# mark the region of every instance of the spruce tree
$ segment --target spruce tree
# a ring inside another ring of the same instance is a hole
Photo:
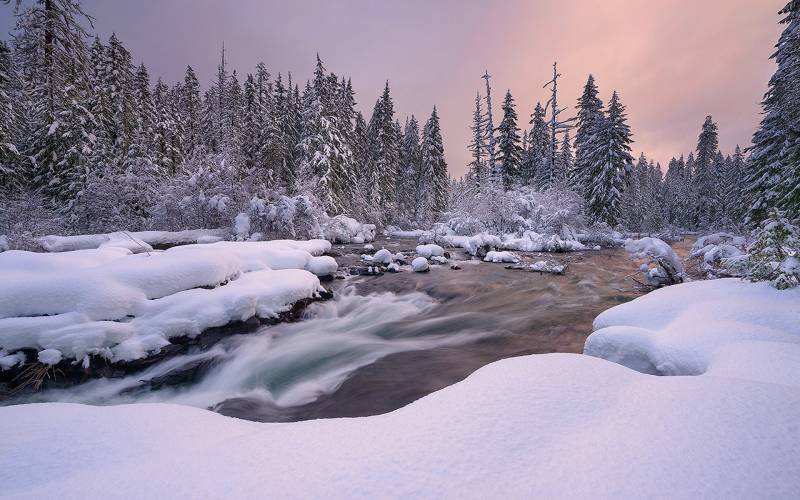
[[[469,165],[469,169],[468,174],[470,182],[474,184],[473,189],[476,193],[480,191],[487,177],[486,167],[487,159],[487,151],[485,127],[485,116],[482,109],[482,102],[479,92],[475,99],[475,106],[472,123],[470,129],[472,133],[469,149],[472,156],[472,160]]]
[[[529,150],[527,156],[524,176],[527,183],[532,184],[536,189],[543,190],[549,187],[549,183],[551,178],[551,173],[547,159],[549,148],[549,135],[546,121],[545,120],[545,111],[541,104],[537,103],[531,118],[530,123],[532,126],[529,138]]]
[[[179,106],[181,121],[184,131],[184,147],[187,155],[191,155],[197,146],[201,145],[201,135],[202,131],[201,126],[202,104],[200,93],[200,86],[196,74],[191,66],[187,66],[181,89]]]
[[[591,168],[588,157],[589,153],[593,147],[591,143],[604,119],[602,100],[598,97],[599,93],[593,75],[589,75],[582,94],[576,107],[577,111],[575,146],[575,166],[574,173],[571,177],[572,187],[588,200],[591,180],[589,173]]]
[[[791,0],[778,13],[783,16],[779,22],[786,25],[777,43],[777,50],[772,56],[778,66],[770,80],[768,89],[762,101],[763,117],[759,127],[753,136],[746,182],[750,205],[747,216],[747,222],[754,227],[764,220],[773,208],[784,211],[791,217],[800,217],[800,132],[800,90],[800,9],[800,0]]]
[[[401,189],[399,204],[401,212],[406,219],[416,222],[420,214],[420,199],[424,182],[421,154],[421,148],[419,134],[419,126],[416,118],[412,115],[405,125],[403,134],[400,158],[401,164],[398,184]]]
[[[615,90],[610,101],[606,118],[598,127],[598,131],[589,142],[590,148],[587,157],[589,168],[589,205],[590,217],[594,220],[606,222],[613,227],[620,222],[620,203],[627,176],[631,172],[633,159],[630,153],[631,133],[626,121],[625,108],[622,104]]]
[[[446,162],[444,156],[444,149],[437,110],[435,106],[424,128],[423,135],[421,156],[422,160],[422,168],[425,173],[427,180],[426,192],[428,193],[428,207],[431,217],[435,219],[447,210],[447,196],[449,185],[449,180]]]
[[[509,89],[505,96],[502,107],[503,113],[503,118],[497,130],[498,131],[499,153],[498,160],[502,174],[504,188],[507,190],[516,182],[519,177],[522,152],[520,144],[519,128],[517,126],[517,114],[514,105],[514,101]]]
[[[697,203],[696,207],[695,224],[699,227],[710,227],[715,221],[718,213],[716,186],[716,173],[718,146],[718,128],[711,116],[707,116],[698,139],[694,169],[694,174]]]
[[[26,182],[18,165],[21,160],[18,148],[15,144],[16,140],[14,136],[19,126],[15,109],[17,95],[15,86],[16,80],[10,49],[4,41],[0,41],[0,193],[5,189],[19,188]]]

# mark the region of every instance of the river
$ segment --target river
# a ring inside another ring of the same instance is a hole
[[[143,372],[122,378],[93,380],[73,387],[46,390],[16,402],[61,401],[94,404],[117,404],[147,402],[171,402],[208,408],[226,415],[257,421],[293,421],[317,418],[364,416],[389,412],[462,379],[480,367],[502,358],[539,353],[562,352],[580,353],[595,316],[609,307],[631,300],[640,294],[629,277],[639,267],[622,248],[612,248],[565,254],[523,254],[525,261],[550,260],[568,264],[564,276],[506,269],[504,264],[486,263],[471,259],[460,250],[451,251],[451,262],[461,265],[458,271],[447,265],[433,266],[429,273],[414,273],[406,266],[401,273],[354,277],[329,283],[335,298],[308,306],[299,322],[263,327],[253,333],[229,336],[209,348],[163,360]],[[335,245],[341,269],[359,264],[362,245]],[[376,249],[413,252],[417,240],[381,238],[373,244]],[[173,376],[191,370],[192,382]],[[678,254],[685,253],[688,243],[677,243]]]

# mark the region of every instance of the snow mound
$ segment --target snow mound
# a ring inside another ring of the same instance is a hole
[[[103,247],[117,247],[126,248],[135,253],[151,251],[153,246],[159,246],[163,247],[199,243],[201,239],[210,237],[219,238],[215,241],[223,240],[228,234],[228,230],[222,229],[208,230],[204,229],[174,232],[164,231],[144,231],[134,232],[122,231],[105,234],[94,234],[70,236],[61,236],[51,235],[40,238],[38,242],[43,249],[48,252],[63,252],[76,250],[93,249]]]
[[[168,487],[172,498],[249,498],[267,495],[278,498],[639,498],[794,498],[799,488],[800,394],[796,387],[717,377],[650,377],[597,358],[571,354],[549,354],[509,358],[483,367],[464,380],[388,414],[359,418],[324,419],[285,424],[270,424],[242,421],[196,408],[164,404],[143,404],[102,407],[57,403],[0,407],[0,442],[5,443],[0,458],[4,494],[16,498],[54,498],[85,490],[87,484],[108,497],[126,497],[133,490],[139,498],[161,498]]]
[[[625,249],[634,257],[644,261],[641,269],[649,284],[656,286],[672,285],[683,280],[685,276],[681,260],[667,243],[657,238],[646,237],[639,239],[631,239],[625,240]]]
[[[560,264],[555,262],[550,262],[541,260],[535,262],[529,266],[529,270],[536,272],[556,274],[564,274],[566,267],[564,264]]]
[[[510,252],[506,251],[489,251],[486,255],[483,260],[486,262],[501,263],[518,263],[519,259],[516,255]]]
[[[583,353],[616,362],[643,373],[663,375],[690,375],[709,374],[769,382],[800,387],[800,290],[776,290],[767,283],[750,283],[732,278],[685,283],[663,288],[603,312],[594,321],[594,331],[587,340]]]
[[[378,250],[372,257],[372,262],[380,264],[385,264],[387,265],[393,262],[393,257],[392,253],[388,250],[384,248],[385,249]]]
[[[728,233],[715,233],[698,238],[690,252],[689,257],[699,259],[699,268],[710,276],[723,275],[734,275],[739,276],[744,274],[746,251],[746,238]]]
[[[413,260],[411,264],[413,271],[418,272],[424,272],[429,270],[429,264],[427,259],[423,257],[418,257]]]
[[[326,222],[323,228],[324,238],[334,243],[348,244],[350,243],[361,244],[374,241],[376,228],[374,224],[363,224],[352,218],[342,215],[337,215]]]
[[[418,245],[415,250],[417,255],[421,257],[429,258],[433,256],[444,256],[444,250],[441,246],[434,244],[425,244],[423,245]]]
[[[336,270],[335,259],[318,255],[330,249],[330,243],[324,240],[297,241],[276,240],[267,242],[224,242],[174,247],[166,251],[134,255],[126,248],[113,247],[49,254],[15,251],[0,253],[0,348],[8,354],[26,348],[42,351],[58,350],[63,357],[89,363],[88,355],[100,355],[112,361],[125,361],[143,358],[168,344],[171,337],[196,336],[206,329],[254,317],[271,318],[287,310],[297,301],[315,296],[320,290],[319,280],[314,274],[330,274]],[[48,352],[41,361],[55,359],[55,353]]]

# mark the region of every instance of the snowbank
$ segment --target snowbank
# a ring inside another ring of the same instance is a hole
[[[515,263],[519,262],[519,258],[514,254],[510,252],[506,251],[489,251],[486,255],[483,260],[486,262],[501,263]]]
[[[409,230],[402,230],[401,228],[394,226],[388,226],[384,232],[388,236],[394,238],[405,238],[414,239],[419,238],[427,232],[421,229]]]
[[[334,243],[346,244],[351,243],[361,244],[374,241],[376,227],[372,224],[364,224],[360,223],[354,219],[343,215],[337,215],[327,221],[323,226],[324,238]]]
[[[434,244],[425,244],[423,245],[418,245],[415,250],[417,255],[421,257],[429,258],[433,256],[444,256],[444,250],[441,246]]]
[[[61,236],[51,235],[42,237],[37,241],[46,252],[63,252],[76,250],[93,249],[103,247],[117,247],[126,248],[135,253],[151,251],[153,246],[163,247],[198,243],[201,239],[211,237],[223,239],[228,235],[228,229],[200,229],[175,232],[163,231],[146,231],[134,232],[120,231],[115,233],[68,236]]]
[[[168,344],[171,337],[196,336],[206,329],[254,317],[271,318],[287,310],[297,301],[315,296],[320,290],[319,280],[314,274],[330,274],[336,271],[336,260],[321,254],[330,249],[330,243],[324,240],[297,241],[275,240],[267,242],[231,242],[173,247],[167,251],[132,255],[129,249],[114,247],[49,254],[15,251],[0,253],[0,334],[0,348],[8,355],[20,349],[57,350],[63,358],[89,362],[89,355],[100,355],[112,361],[125,361],[143,358]],[[49,352],[43,359],[56,359],[55,353]]]
[[[800,392],[794,386],[715,377],[650,377],[600,359],[573,354],[549,354],[506,359],[481,368],[465,380],[390,413],[372,417],[315,420],[288,424],[267,424],[242,421],[195,408],[162,404],[144,404],[102,407],[49,403],[0,408],[0,440],[3,444],[0,467],[4,495],[23,498],[79,497],[96,490],[108,498],[126,497],[161,498],[167,490],[171,498],[387,498],[663,498],[794,498],[800,486],[800,425]]]
[[[756,380],[800,387],[800,289],[776,290],[767,283],[748,283],[735,278],[691,282],[660,289],[604,312],[594,320],[594,332],[587,340],[584,353],[607,359],[645,373],[664,375],[687,375],[710,374],[742,379]]]

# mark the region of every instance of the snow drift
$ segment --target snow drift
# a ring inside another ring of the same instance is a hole
[[[197,335],[206,329],[254,317],[271,318],[287,310],[297,301],[315,296],[321,289],[317,275],[335,273],[336,264],[332,257],[318,256],[330,249],[330,243],[323,240],[298,241],[277,240],[266,242],[225,242],[175,247],[166,251],[135,254],[124,248],[112,247],[47,254],[11,250],[0,255],[0,324],[0,347],[7,356],[21,349],[56,350],[65,358],[88,362],[90,355],[100,355],[112,361],[139,359],[167,345],[172,337]],[[57,359],[52,352],[43,359]]]

